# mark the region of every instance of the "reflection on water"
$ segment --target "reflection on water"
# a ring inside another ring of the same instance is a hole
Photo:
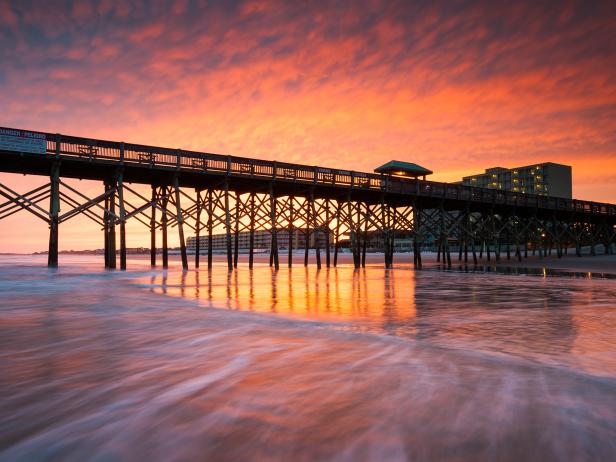
[[[597,373],[616,374],[616,355],[607,354],[614,346],[612,332],[616,331],[616,318],[608,314],[616,305],[616,284],[607,280],[575,280],[518,275],[509,277],[498,274],[481,272],[459,272],[413,271],[409,266],[388,270],[378,266],[356,270],[346,267],[317,270],[313,267],[283,268],[277,272],[266,266],[258,266],[252,271],[245,269],[229,272],[221,266],[212,271],[158,272],[140,280],[142,286],[156,293],[198,300],[202,306],[280,314],[297,318],[337,322],[336,329],[387,334],[452,347],[503,353],[559,364],[575,365]]]
[[[211,271],[167,271],[106,272],[97,270],[98,260],[76,259],[55,273],[32,265],[32,261],[3,259],[0,274],[0,460],[194,460],[611,460],[616,450],[616,285],[612,280],[579,279],[455,272],[416,272],[406,267],[387,270],[380,267],[323,269],[296,267],[275,272],[265,265],[228,273],[222,265]]]

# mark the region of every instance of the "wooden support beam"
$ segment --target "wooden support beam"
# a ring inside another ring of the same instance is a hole
[[[311,216],[313,221],[312,226],[314,239],[315,257],[316,261],[317,269],[321,269],[320,239],[319,232],[318,216],[316,210],[314,194],[314,189],[311,189],[310,194],[310,198]]]
[[[312,223],[311,212],[311,208],[310,203],[308,198],[304,199],[305,225],[305,241],[304,264],[305,268],[308,264],[309,254],[310,240],[310,236],[311,232],[310,227]]]
[[[464,236],[463,233],[461,221],[458,226],[458,262],[461,263],[462,261]]]
[[[370,209],[368,204],[364,204],[365,206],[364,211],[365,209],[364,216],[364,226],[362,240],[361,266],[365,268],[366,264],[366,257],[367,247],[368,235],[369,217]]]
[[[0,195],[9,200],[0,206],[3,208],[10,204],[14,204],[9,207],[9,210],[13,210],[13,208],[17,207],[31,213],[49,224],[49,213],[43,208],[38,205],[39,200],[35,199],[35,197],[43,197],[48,194],[41,196],[27,197],[42,188],[38,188],[23,195],[17,193],[7,186],[0,183]],[[45,185],[44,189],[49,185]],[[5,215],[4,218],[9,215]]]
[[[451,268],[451,256],[449,247],[448,242],[448,235],[446,223],[445,221],[446,217],[446,213],[444,208],[444,204],[441,203],[440,210],[440,222],[441,244],[441,248],[443,260],[443,263],[446,263],[448,268]]]
[[[108,267],[111,269],[115,269],[117,264],[116,253],[116,233],[115,216],[116,180],[114,177],[109,184],[109,207],[108,220],[109,242],[109,252]]]
[[[464,259],[465,267],[468,263],[468,241],[471,236],[470,233],[470,212],[467,204],[467,209],[465,215],[464,238]]]
[[[7,218],[20,211],[24,209],[24,204],[20,203],[18,199],[12,199],[4,204],[11,204],[8,206],[0,206],[0,220]],[[28,199],[34,204],[38,205],[40,202],[48,200],[50,196],[49,189],[49,184],[45,185],[46,190],[30,196]],[[33,213],[37,216],[49,224],[48,212],[45,212],[45,214]],[[26,207],[26,210],[30,211],[32,210]],[[29,195],[31,193],[27,193],[23,196]]]
[[[233,267],[237,269],[239,254],[239,236],[240,214],[240,209],[241,201],[239,193],[236,192],[235,197],[235,206],[234,229],[234,252]]]
[[[176,219],[178,227],[178,232],[180,244],[180,249],[182,265],[183,270],[186,271],[188,270],[188,263],[184,232],[182,211],[180,199],[180,192],[179,179],[177,173],[174,177],[174,189],[175,195],[176,215]]]
[[[48,189],[50,185],[47,183],[21,195],[22,196],[17,195],[16,197],[21,197],[25,201],[31,201],[32,203],[36,203],[36,198],[42,195],[49,195]],[[18,204],[16,204],[15,198],[9,198],[9,200],[5,202],[0,204],[0,213],[5,213],[7,206],[9,209],[16,208],[20,208]],[[48,214],[44,209],[40,208],[40,210],[43,215]],[[0,188],[6,188],[7,190],[11,190],[5,186],[0,183]]]
[[[226,182],[225,180],[224,199],[225,226],[226,238],[227,262],[229,271],[233,270],[232,250],[231,233],[231,225],[229,197],[229,184],[228,179]]]
[[[279,270],[278,240],[277,242],[277,203],[276,198],[274,194],[273,188],[273,184],[271,184],[269,194],[270,198],[271,232],[271,254],[273,257],[273,261],[275,270]]]
[[[151,190],[151,207],[150,230],[150,254],[151,266],[154,267],[156,266],[156,204],[158,199],[157,196],[157,189],[155,185],[152,185]]]
[[[123,173],[121,169],[117,175],[116,183],[118,190],[118,194],[120,222],[120,270],[126,270],[127,268],[126,262],[127,258],[126,231],[125,222],[126,224],[126,213],[124,196]]]
[[[388,206],[388,217],[389,239],[389,268],[393,267],[394,252],[395,246],[395,208]]]
[[[196,189],[197,203],[196,213],[195,220],[195,228],[196,226],[195,235],[195,268],[199,268],[200,262],[200,238],[201,222],[202,200],[202,194],[200,189]]]
[[[382,196],[380,205],[381,209],[381,230],[383,242],[384,262],[386,268],[389,268],[388,249],[388,238],[389,240],[388,231],[388,224],[386,208],[385,198],[386,197]]]
[[[421,243],[419,239],[421,230],[421,211],[418,209],[416,203],[413,206],[413,221],[414,231],[413,242],[414,262],[414,266],[417,270],[422,268],[421,250]]]
[[[250,193],[250,212],[249,210],[250,215],[249,220],[250,220],[249,227],[249,268],[252,269],[254,262],[254,249],[255,227],[255,216],[256,212],[255,207],[255,193]]]
[[[108,212],[109,206],[108,186],[107,183],[104,183],[105,192],[104,199],[103,225],[104,243],[104,267],[108,269],[110,264],[109,261],[109,216]]]
[[[162,263],[163,269],[168,269],[168,215],[169,189],[166,185],[161,188],[161,196],[162,204],[161,202],[162,214],[161,222],[162,230]]]
[[[341,219],[341,214],[342,202],[339,200],[337,200],[336,207],[336,223],[334,239],[335,239],[334,246],[334,259],[333,263],[334,267],[337,267],[338,258],[339,244],[340,233]]]
[[[59,162],[54,162],[52,165],[50,179],[50,208],[49,213],[50,219],[49,223],[50,229],[48,253],[48,267],[54,268],[58,266],[58,243],[59,223],[58,219],[60,210],[60,198],[59,194],[60,176],[60,166]]]
[[[289,214],[288,237],[288,267],[291,268],[293,261],[293,247],[294,241],[293,243],[294,225],[294,203],[295,199],[294,196],[289,196]]]
[[[595,248],[596,242],[595,237],[596,233],[594,228],[596,228],[596,225],[591,225],[590,234],[589,232],[590,238],[590,255],[592,256],[596,256],[596,252]]]
[[[492,235],[494,242],[494,247],[495,261],[498,262],[500,261],[500,234],[498,230],[497,231],[496,216],[492,211]]]
[[[326,262],[326,267],[329,268],[330,266],[330,246],[331,248],[330,239],[330,231],[331,227],[330,222],[330,205],[331,203],[329,199],[326,199],[325,204],[325,227],[324,225],[325,233],[325,240]]]
[[[353,256],[354,268],[359,268],[359,256],[357,251],[358,249],[356,228],[353,219],[353,203],[352,205],[350,194],[347,200],[347,217],[348,225],[350,236],[350,243],[352,251]]]
[[[478,266],[478,261],[476,249],[476,234],[473,223],[471,219],[469,219],[469,228],[471,235],[471,250],[473,258],[473,262],[474,266]]]
[[[208,229],[208,269],[212,269],[213,259],[213,191],[210,187],[207,194],[208,200],[208,221],[207,225]]]
[[[357,201],[355,205],[356,221],[356,246],[354,255],[357,259],[357,268],[361,267],[361,248],[363,239],[362,226],[361,228],[362,220],[362,203]]]

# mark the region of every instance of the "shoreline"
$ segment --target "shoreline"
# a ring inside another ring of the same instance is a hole
[[[555,270],[559,272],[607,274],[616,276],[616,255],[608,255],[600,254],[593,256],[586,254],[579,257],[571,253],[560,258],[555,255],[541,257],[529,255],[520,262],[512,254],[509,260],[503,254],[497,262],[493,255],[489,262],[485,257],[475,265],[470,254],[467,262],[459,261],[457,252],[451,254],[451,269],[506,269]],[[422,252],[422,262],[425,269],[442,269],[446,267],[442,262],[437,262],[437,254],[433,252]],[[393,269],[396,265],[413,266],[413,253],[395,253],[393,260]],[[384,253],[366,253],[366,265],[375,266],[384,265]],[[60,254],[60,258],[87,257],[95,257],[103,262],[103,255],[90,252],[66,252]],[[346,251],[338,254],[338,265],[352,266],[353,262],[352,255]],[[255,264],[263,265],[269,263],[269,252],[259,252],[254,254]],[[296,250],[293,255],[293,267],[303,267],[304,257],[304,251]],[[46,258],[46,253],[30,254],[2,253],[0,256],[9,257],[21,257]],[[179,251],[169,251],[170,266],[174,267],[178,265],[180,261]],[[226,262],[226,253],[213,253],[213,260],[217,266]],[[149,260],[149,254],[135,254],[128,254],[128,260],[139,261]],[[280,268],[286,268],[288,264],[288,253],[282,250],[279,254]],[[238,268],[247,268],[248,254],[240,252]],[[316,266],[315,252],[313,248],[309,253],[309,267]],[[207,254],[201,253],[201,267],[206,269],[207,261]],[[189,269],[194,269],[194,252],[189,254]],[[322,269],[326,267],[325,251],[321,250]],[[161,256],[157,253],[157,264],[161,264]],[[333,251],[331,261],[333,267]]]

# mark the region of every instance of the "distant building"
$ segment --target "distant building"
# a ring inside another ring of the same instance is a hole
[[[394,233],[394,252],[412,252],[413,244],[414,237],[412,233],[407,231],[396,230]],[[385,246],[384,236],[381,231],[372,230],[367,232],[366,236],[366,248],[367,252],[382,252]],[[344,248],[350,248],[351,243],[349,237],[347,236],[339,240],[339,247]],[[424,246],[431,244],[432,237],[428,237],[424,242]],[[364,238],[363,232],[361,238]],[[359,245],[362,246],[363,242]]]
[[[271,247],[271,232],[267,230],[254,231],[254,249],[265,249],[269,250]],[[305,229],[295,228],[293,232],[293,249],[302,249],[305,247],[306,237]],[[320,248],[325,248],[326,234],[323,230],[318,230],[310,234],[309,243],[309,248],[315,248],[318,239]],[[212,246],[213,250],[226,250],[227,246],[227,233],[218,233],[212,235]],[[289,233],[287,229],[279,229],[277,232],[278,249],[289,249]],[[245,231],[238,234],[238,249],[248,249],[250,242],[250,233]],[[206,252],[208,247],[208,235],[200,235],[200,253]],[[196,251],[196,236],[190,236],[187,240],[187,248],[192,251]],[[235,236],[233,232],[231,234],[231,242],[233,248],[234,246]],[[333,234],[330,232],[330,242],[333,247],[334,241]]]
[[[533,194],[567,198],[572,199],[572,170],[571,166],[549,162],[533,165],[511,168],[495,167],[486,169],[484,173],[464,177],[461,183],[468,186],[472,186]]]

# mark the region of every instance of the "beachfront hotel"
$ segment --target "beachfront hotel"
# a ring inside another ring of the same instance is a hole
[[[254,249],[271,249],[271,234],[270,230],[256,230],[254,233]],[[301,228],[295,228],[292,232],[292,241],[293,249],[303,249],[306,244],[306,230]],[[315,248],[317,241],[322,248],[325,244],[326,238],[326,234],[323,230],[319,229],[310,231],[308,241],[308,248]],[[212,235],[212,246],[213,250],[226,250],[227,242],[227,237],[226,233],[216,233]],[[290,244],[289,231],[281,228],[277,230],[276,235],[279,249],[288,249]],[[250,232],[246,231],[238,232],[238,249],[248,249],[250,244]],[[208,235],[202,235],[199,237],[200,253],[206,252],[208,247]],[[196,236],[190,236],[187,240],[187,249],[192,252],[196,251]],[[234,232],[230,236],[232,246],[234,246],[235,238]],[[334,235],[330,232],[330,242],[334,243]]]
[[[571,166],[549,162],[526,166],[510,168],[494,167],[486,169],[484,173],[463,177],[461,184],[472,186],[548,196],[572,199],[572,170]]]

